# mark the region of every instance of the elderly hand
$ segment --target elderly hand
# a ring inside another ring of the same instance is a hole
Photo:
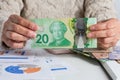
[[[90,31],[91,31],[87,36],[87,37],[92,38],[97,38],[98,40],[98,47],[102,48],[103,49],[107,49],[116,45],[117,42],[120,38],[120,21],[116,19],[112,18],[113,19],[110,19],[104,22],[101,22],[90,27]]]
[[[36,35],[35,31],[38,29],[37,25],[19,16],[15,15],[11,15],[8,20],[4,23],[4,26],[2,36],[2,41],[9,47],[14,49],[19,48],[23,48],[25,44],[26,41],[30,38],[34,38]]]

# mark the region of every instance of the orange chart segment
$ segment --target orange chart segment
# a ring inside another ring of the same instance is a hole
[[[39,68],[28,68],[25,70],[23,71],[26,73],[32,73],[37,72],[41,70],[40,66]]]

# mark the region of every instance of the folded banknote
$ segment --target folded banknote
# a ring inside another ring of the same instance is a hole
[[[31,43],[29,44],[31,44],[31,48],[43,48],[47,49],[52,48],[66,48],[73,49],[78,48],[82,49],[87,48],[97,48],[97,39],[91,39],[86,37],[87,35],[90,31],[89,32],[89,27],[94,24],[96,24],[96,18],[66,18],[58,19],[46,18],[43,18],[39,19],[32,19],[32,22],[36,23],[39,27],[39,30],[37,31],[37,35],[35,39],[32,39]]]
[[[109,58],[109,53],[105,52],[107,53],[100,53],[102,52],[95,53],[95,52],[91,54],[97,59]]]

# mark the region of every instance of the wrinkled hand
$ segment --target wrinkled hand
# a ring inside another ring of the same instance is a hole
[[[38,29],[37,25],[19,16],[15,15],[11,15],[8,20],[4,23],[4,26],[2,36],[2,41],[9,47],[13,48],[14,49],[19,48],[23,48],[25,44],[26,41],[31,38],[34,38],[36,35],[35,31]]]
[[[97,38],[98,40],[98,46],[103,49],[107,49],[116,45],[117,41],[120,39],[120,21],[116,19],[112,18],[113,19],[110,19],[104,22],[101,22],[90,27],[90,31],[91,31],[87,36],[90,38]]]

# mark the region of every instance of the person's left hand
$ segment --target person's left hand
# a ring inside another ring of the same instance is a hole
[[[120,21],[117,19],[114,18],[110,19],[104,22],[101,22],[97,24],[91,26],[90,29],[91,32],[87,35],[87,37],[92,38],[97,38],[98,40],[98,47],[102,48],[103,49],[107,49],[116,45],[117,42],[120,38]]]

